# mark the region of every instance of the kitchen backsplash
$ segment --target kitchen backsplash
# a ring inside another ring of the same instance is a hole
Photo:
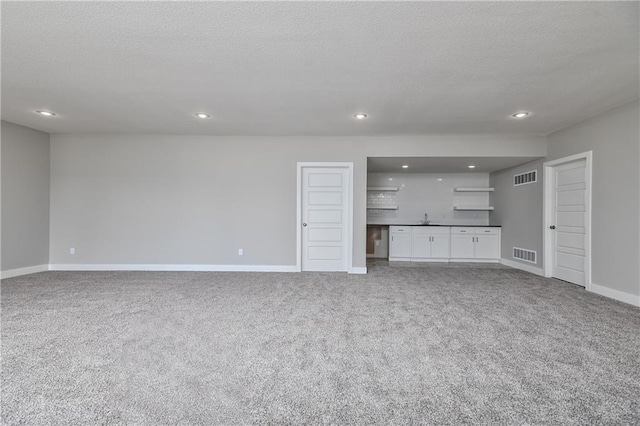
[[[489,225],[489,211],[453,211],[453,205],[489,205],[489,192],[454,192],[455,187],[489,187],[489,173],[442,173],[401,173],[397,174],[381,173],[369,173],[367,187],[397,187],[398,191],[367,190],[367,224],[418,224],[424,218],[424,214],[428,212],[430,223],[454,225]],[[398,209],[375,209],[375,207],[391,207],[396,205]]]

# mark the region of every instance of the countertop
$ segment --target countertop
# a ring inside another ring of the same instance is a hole
[[[367,226],[435,226],[458,227],[501,227],[501,225],[479,225],[475,224],[471,225],[467,224],[430,224],[432,223],[426,224],[416,223],[412,224],[384,223],[368,223]]]

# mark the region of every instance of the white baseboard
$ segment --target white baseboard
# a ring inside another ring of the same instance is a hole
[[[175,271],[230,272],[299,272],[298,268],[294,265],[228,265],[174,264],[52,264],[50,265],[41,265],[10,270],[0,272],[0,278],[5,279],[40,272],[49,271]],[[354,267],[348,272],[352,274],[367,274],[367,267]]]
[[[295,265],[218,265],[184,264],[50,264],[48,270],[57,271],[180,271],[227,272],[299,272]]]
[[[544,270],[535,266],[503,258],[499,260],[501,264],[514,268],[526,271],[544,277]]]
[[[49,265],[40,265],[28,267],[13,269],[0,272],[0,279],[5,279],[20,276],[41,272],[48,271],[49,269]]]
[[[490,259],[470,258],[450,258],[449,261],[451,263],[500,263],[500,259]]]
[[[624,292],[612,289],[593,283],[591,282],[590,291],[603,296],[610,298],[639,307],[640,307],[640,296],[631,294]]]

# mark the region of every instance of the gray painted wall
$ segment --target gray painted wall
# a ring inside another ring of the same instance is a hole
[[[542,159],[490,174],[490,185],[496,189],[490,196],[490,204],[496,208],[490,214],[490,224],[502,226],[502,258],[534,267],[533,263],[521,261],[512,257],[514,247],[537,251],[537,257],[535,267],[543,268],[543,225],[544,213],[543,208]],[[519,186],[513,186],[513,175],[527,171],[538,170],[538,178],[537,182]]]
[[[639,219],[640,205],[640,168],[638,163],[640,144],[640,114],[638,101],[623,106],[574,126],[549,135],[548,140],[548,161],[591,150],[593,154],[592,199],[592,282],[598,285],[635,295],[640,295],[640,273],[638,266],[640,255],[640,223]]]
[[[2,143],[1,148],[1,205],[2,209],[1,220],[1,257],[2,271],[49,264],[49,199],[50,154],[49,135],[33,129],[2,121],[1,126]]]
[[[124,135],[51,135],[51,230],[50,255],[52,264],[144,264],[295,265],[296,254],[296,163],[300,161],[345,161],[354,163],[354,267],[366,266],[366,165],[368,156],[544,156],[546,151],[545,137],[466,136],[293,138]],[[77,248],[76,255],[69,255],[69,247]],[[237,256],[238,248],[244,248],[245,256]]]

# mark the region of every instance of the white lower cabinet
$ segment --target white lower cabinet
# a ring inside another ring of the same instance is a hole
[[[500,258],[500,227],[451,227],[451,250],[450,257],[452,261],[474,261],[497,262]]]
[[[416,226],[412,228],[411,246],[412,250],[411,261],[448,261],[450,253],[450,227],[422,226]]]
[[[411,226],[389,226],[389,260],[402,260],[409,261],[412,255],[411,244]]]
[[[500,258],[500,240],[501,236],[499,227],[472,227],[438,226],[389,226],[389,260],[394,261],[435,262],[498,262]]]
[[[451,252],[450,257],[456,259],[475,258],[475,234],[472,229],[468,228],[460,230],[454,230],[451,235]]]

